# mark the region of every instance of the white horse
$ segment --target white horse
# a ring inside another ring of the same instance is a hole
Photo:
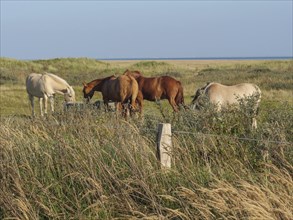
[[[261,91],[257,85],[252,84],[248,83],[244,83],[230,86],[223,85],[218,83],[207,83],[205,86],[197,90],[195,95],[192,101],[193,107],[198,109],[202,104],[203,100],[202,98],[204,97],[208,98],[209,102],[216,105],[216,110],[221,111],[222,108],[230,105],[234,105],[239,106],[240,103],[239,100],[251,97],[256,97],[255,104],[253,107],[252,128],[257,129],[257,122],[255,118],[261,97]]]
[[[66,103],[75,101],[75,93],[72,87],[63,79],[53,74],[49,73],[39,74],[35,73],[31,73],[26,79],[26,89],[31,103],[32,111],[32,115],[34,116],[35,115],[34,108],[34,97],[38,97],[39,99],[41,117],[42,116],[47,113],[47,102],[48,98],[49,98],[51,106],[51,111],[54,112],[54,94],[56,93],[64,95],[64,98]],[[43,111],[43,102],[44,104],[44,114]]]

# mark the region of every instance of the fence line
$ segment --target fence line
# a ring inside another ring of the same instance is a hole
[[[284,144],[289,144],[293,146],[293,143],[289,142],[280,141],[272,140],[257,139],[253,138],[248,138],[242,137],[244,138],[239,137],[224,135],[213,134],[197,132],[190,132],[186,131],[172,130],[172,133],[183,134],[201,135],[208,136],[220,137],[231,138],[239,140],[252,141],[265,142],[269,143]],[[159,122],[158,119],[155,119],[151,117],[149,117],[148,120],[153,121]],[[158,131],[154,129],[143,129],[143,130],[147,131],[145,130],[154,131]],[[163,123],[162,121],[161,123]]]
[[[178,131],[171,131],[171,124],[169,123],[160,123],[158,124],[157,135],[157,158],[160,162],[161,164],[161,168],[171,168],[171,164],[172,146],[172,132],[176,134],[190,134],[197,135],[197,134],[210,136],[219,137],[232,138],[240,140],[251,141],[264,141],[270,143],[289,144],[293,144],[289,142],[276,141],[266,140],[262,140],[251,138],[242,138],[224,135],[208,134],[198,132]],[[144,130],[148,130],[150,129],[146,129]]]
[[[293,143],[289,142],[278,141],[272,140],[256,139],[252,138],[248,138],[242,137],[244,138],[234,136],[222,135],[213,134],[197,132],[180,131],[175,131],[177,130],[171,132],[181,134],[187,134],[200,135],[209,136],[218,137],[222,137],[240,140],[253,141],[266,142],[270,143],[285,144],[289,144],[293,145]]]
[[[208,133],[194,132],[182,131],[176,130],[172,130],[172,133],[177,134],[184,134],[195,135],[199,135],[215,137],[221,137],[233,139],[249,141],[267,142],[268,143],[285,144],[291,144],[293,147],[293,143],[289,142],[279,141],[271,140],[259,139],[240,137],[225,135],[212,134]],[[139,130],[146,131],[151,131],[156,132],[159,130],[155,129],[141,129]]]
[[[213,134],[207,133],[197,132],[193,132],[178,130],[170,130],[173,132],[171,133],[180,134],[199,135],[217,137],[221,137],[233,139],[248,141],[254,141],[270,143],[281,144],[288,144],[293,146],[293,143],[291,142],[280,141],[272,140],[259,139],[243,137],[239,137],[226,135]],[[149,115],[148,120],[157,122],[157,124],[161,123],[165,123],[163,122],[158,120],[160,119],[151,116],[155,116],[153,115]],[[147,131],[158,132],[158,129],[153,128],[138,128],[139,131]],[[119,129],[120,127],[121,126],[114,125],[110,126],[107,126],[115,129]],[[94,125],[93,127],[95,127]]]

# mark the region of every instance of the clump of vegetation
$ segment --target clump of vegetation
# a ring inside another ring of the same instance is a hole
[[[25,80],[27,73],[35,72],[39,72],[42,71],[43,67],[42,65],[34,63],[30,61],[21,61],[13,59],[7,58],[0,58],[0,64],[1,62],[0,71],[1,72],[0,79],[0,83],[1,85],[8,84],[20,84],[25,82]]]
[[[153,61],[141,61],[133,65],[134,68],[157,68],[161,66],[169,66],[169,64],[165,62]]]
[[[182,78],[182,73],[181,73],[177,71],[166,71],[168,72],[164,72],[157,75],[160,76],[169,76],[179,79],[177,78]]]
[[[26,76],[33,72],[39,73],[50,72],[56,74],[61,77],[68,80],[69,83],[74,84],[78,84],[84,80],[93,79],[104,76],[110,72],[113,74],[118,70],[112,68],[109,72],[110,65],[106,63],[97,60],[85,58],[68,58],[44,60],[22,61],[5,58],[0,58],[1,66],[1,83],[4,84],[15,84],[15,83],[24,85]]]
[[[249,72],[258,74],[261,73],[268,73],[272,71],[267,67],[265,66],[256,66],[258,67],[250,68],[252,69],[247,71]]]
[[[215,73],[216,71],[216,73],[220,71],[220,69],[218,68],[204,68],[206,69],[201,69],[203,70],[199,71],[198,75],[203,75],[211,73]]]

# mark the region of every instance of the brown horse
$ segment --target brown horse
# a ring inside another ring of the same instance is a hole
[[[169,76],[151,77],[145,77],[138,71],[132,71],[126,70],[123,75],[133,76],[137,80],[139,88],[139,91],[137,99],[139,107],[141,112],[142,108],[142,103],[143,99],[150,101],[158,101],[162,99],[167,99],[175,112],[179,112],[179,105],[185,106],[184,103],[183,86],[182,88],[181,82]]]
[[[87,103],[93,96],[95,91],[98,91],[102,93],[104,103],[108,109],[108,103],[110,100],[117,103],[121,103],[124,110],[129,100],[131,105],[131,110],[135,110],[135,101],[137,97],[138,93],[138,82],[132,77],[123,75],[118,77],[110,76],[105,78],[99,79],[94,80],[88,83],[83,83],[83,90],[84,98],[87,99]]]

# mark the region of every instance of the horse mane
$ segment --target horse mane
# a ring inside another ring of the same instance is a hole
[[[69,86],[69,85],[65,80],[54,74],[45,72],[43,75],[47,75],[54,79],[56,81],[60,83],[62,83]]]
[[[106,81],[111,79],[115,79],[118,78],[114,75],[112,75],[101,79],[101,82]]]
[[[194,99],[198,98],[201,94],[204,94],[207,88],[213,84],[213,82],[207,82],[206,85],[205,85],[202,87],[196,90],[196,94],[194,95]]]
[[[109,76],[104,78],[98,79],[93,80],[88,83],[84,83],[84,86],[91,87],[93,89],[98,85],[104,81],[106,81],[111,79],[115,79],[118,78],[114,75]]]
[[[207,82],[205,86],[201,88],[201,90],[205,90],[210,86],[215,83],[213,82]]]
[[[124,75],[130,75],[134,77],[136,77],[143,76],[141,72],[137,70],[131,71],[128,69],[126,69],[123,74]]]
[[[88,86],[90,84],[96,84],[96,82],[101,82],[105,80],[111,79],[112,78],[116,78],[115,75],[110,75],[112,76],[104,77],[106,78],[95,79],[91,81],[88,83],[87,82]]]

